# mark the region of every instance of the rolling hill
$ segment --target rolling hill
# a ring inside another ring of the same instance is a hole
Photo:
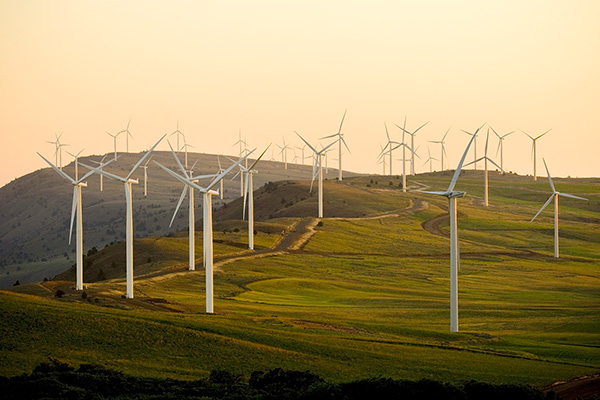
[[[315,219],[316,205],[305,180],[268,183],[256,191],[257,251],[246,250],[247,236],[239,198],[215,211],[215,315],[204,314],[204,271],[186,271],[187,241],[184,230],[165,237],[149,237],[136,239],[135,299],[124,299],[123,244],[118,242],[86,257],[86,294],[75,291],[69,272],[47,282],[19,286],[0,293],[0,313],[2,319],[0,374],[11,376],[26,372],[50,356],[72,364],[94,362],[132,375],[189,379],[205,376],[215,368],[242,374],[279,367],[312,371],[335,382],[379,376],[406,379],[426,378],[457,383],[475,379],[493,383],[524,383],[542,387],[561,380],[598,373],[600,363],[600,179],[555,179],[556,189],[590,198],[588,202],[567,199],[561,203],[561,259],[553,259],[553,213],[548,209],[533,223],[528,222],[550,194],[548,182],[515,175],[490,175],[490,207],[482,207],[482,171],[464,171],[457,188],[469,192],[458,204],[462,262],[459,277],[459,333],[449,333],[449,247],[446,202],[428,194],[399,191],[396,177],[360,176],[325,184],[325,219]],[[444,189],[451,171],[409,177],[409,189]],[[202,255],[199,231],[197,254]]]
[[[75,244],[68,245],[68,237],[73,187],[50,168],[44,168],[19,178],[0,188],[0,202],[4,205],[0,211],[0,288],[11,287],[17,280],[21,283],[33,282],[48,278],[69,268],[75,261]],[[141,183],[134,187],[134,235],[139,238],[152,235],[163,236],[183,229],[188,224],[184,210],[175,219],[171,228],[169,224],[181,192],[181,185],[150,161],[148,172],[148,196],[144,197],[142,168],[135,175]],[[125,216],[124,191],[120,183],[104,179],[104,191],[100,192],[100,176],[94,175],[88,179],[88,186],[83,193],[84,253],[124,239],[125,231],[123,221]],[[255,175],[255,188],[268,182],[289,179],[306,179],[311,177],[312,166],[291,164],[285,170],[282,163],[262,160],[257,167],[259,173]],[[188,153],[190,165],[197,161],[194,173],[209,174],[218,171],[217,155]],[[122,154],[118,160],[106,168],[108,172],[125,175],[143,154]],[[238,198],[240,194],[239,176],[233,181],[227,180],[224,185],[224,200],[215,198],[212,205],[216,208]],[[178,168],[170,152],[155,152],[152,159],[174,169]],[[80,157],[80,162],[91,165],[91,160],[100,160],[102,156]],[[74,162],[63,168],[67,174],[74,177]],[[337,170],[330,169],[327,175],[334,178]],[[230,161],[221,156],[221,161],[224,166]],[[85,174],[86,169],[81,167],[80,172]]]

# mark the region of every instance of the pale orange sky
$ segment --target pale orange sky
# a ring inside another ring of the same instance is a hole
[[[469,138],[460,129],[473,130],[486,121],[500,132],[522,129],[533,135],[552,129],[538,144],[538,173],[543,175],[541,157],[545,157],[554,176],[600,176],[599,148],[600,72],[600,2],[596,1],[238,1],[52,1],[0,0],[0,133],[0,185],[46,165],[34,152],[53,157],[54,147],[45,142],[61,131],[70,151],[98,154],[112,151],[112,140],[105,132],[123,130],[129,118],[134,139],[129,148],[136,152],[151,146],[161,135],[175,130],[177,120],[197,152],[234,154],[239,128],[251,147],[264,148],[268,143],[286,141],[301,145],[292,131],[297,130],[310,141],[335,132],[345,108],[349,109],[343,131],[352,153],[344,155],[344,168],[361,172],[382,172],[375,159],[385,138],[383,124],[386,120],[394,139],[402,138],[394,123],[400,124],[407,114],[409,130],[431,121],[416,138],[423,161],[427,156],[427,140],[437,140],[451,127],[447,148],[452,169]],[[505,139],[505,168],[522,174],[531,173],[530,142],[520,131]],[[432,154],[439,158],[439,148],[431,146]],[[490,140],[494,156],[498,140]],[[429,170],[418,161],[417,171]],[[482,154],[484,137],[477,143]],[[71,162],[65,152],[63,162]]]

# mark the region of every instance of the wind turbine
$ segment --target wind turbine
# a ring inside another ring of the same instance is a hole
[[[77,216],[76,235],[76,290],[83,290],[83,235],[82,212],[82,198],[81,187],[87,187],[86,179],[94,173],[94,171],[90,171],[79,179],[73,179],[45,158],[40,153],[36,153],[45,161],[62,177],[70,182],[74,186],[70,225],[69,232],[69,244],[71,244],[73,224],[76,215]],[[111,160],[104,165],[108,164],[115,160]]]
[[[147,179],[148,181],[147,172],[148,164],[152,158],[152,157],[153,156],[149,157],[145,164],[141,167],[144,169],[144,195],[146,198],[147,194]]]
[[[319,178],[318,185],[318,217],[323,219],[323,185],[322,162],[322,157],[325,152],[335,143],[335,141],[324,147],[318,151],[312,146],[301,136],[296,132],[295,132],[314,153],[315,159],[313,167],[313,171],[310,189],[311,193],[313,184],[316,175],[317,173]]]
[[[386,136],[388,140],[386,144],[383,148],[379,156],[380,157],[384,156],[385,153],[389,153],[389,175],[392,176],[392,162],[393,158],[392,154],[394,150],[398,148],[400,144],[396,141],[392,141],[389,135],[388,128],[387,130],[387,125],[384,120],[385,132],[386,130]],[[396,145],[396,147],[392,146]]]
[[[62,172],[62,155],[60,158],[60,163],[59,160],[59,154],[61,154],[62,150],[60,150],[61,146],[60,139],[63,133],[61,131],[61,134],[59,135],[55,133],[55,136],[56,140],[54,141],[47,141],[47,143],[54,144],[55,146],[55,163],[59,168]]]
[[[185,155],[184,159],[185,161],[185,167],[187,170],[188,166],[188,147],[194,148],[195,147],[187,143],[185,137],[184,138],[184,143],[182,147],[183,147]]]
[[[497,163],[487,156],[488,145],[489,137],[489,127],[486,138],[485,149],[484,156],[476,160],[465,165],[465,167],[476,162],[484,160],[484,206],[488,207],[489,203],[488,177],[488,161],[495,165],[497,167],[503,172],[505,171]]]
[[[473,162],[474,166],[474,170],[477,170],[477,151],[476,138],[475,138],[473,147],[474,149],[474,160]],[[467,131],[463,129],[462,132],[463,132],[471,136],[476,137],[474,134]]]
[[[559,210],[558,212],[559,204],[559,196],[562,196],[582,200],[588,200],[588,199],[573,195],[556,191],[556,190],[547,166],[543,158],[544,165],[546,169],[548,177],[549,182],[553,192],[552,194],[546,202],[538,212],[532,219],[530,223],[545,209],[554,197],[555,204],[554,205],[554,257],[559,259]]]
[[[445,166],[444,159],[444,157],[445,153],[447,157],[447,155],[445,149],[445,139],[449,132],[451,128],[448,128],[447,132],[445,134],[441,140],[437,141],[430,141],[430,143],[436,143],[441,144],[441,171],[444,171]]]
[[[163,140],[166,135],[165,133],[155,144],[134,166],[126,177],[121,177],[107,172],[102,169],[92,167],[81,163],[85,167],[96,172],[104,175],[108,178],[117,180],[123,183],[124,185],[126,201],[126,266],[127,288],[126,297],[130,299],[134,297],[133,288],[133,210],[132,185],[140,183],[137,179],[133,179],[132,176],[141,164],[146,160],[157,145]]]
[[[383,157],[379,156],[378,159],[378,164],[382,164],[383,169],[382,176],[385,176],[386,172],[386,161],[385,156]],[[384,148],[382,144],[380,142],[380,151],[381,149],[380,155],[383,154],[384,150]]]
[[[243,212],[243,219],[247,218],[246,217],[246,198],[248,205],[248,225],[249,245],[249,249],[254,250],[254,214],[253,191],[253,174],[257,173],[257,171],[253,169],[265,153],[270,146],[270,144],[263,152],[253,163],[249,168],[244,167],[240,166],[242,170],[246,175]]]
[[[283,146],[279,146],[277,143],[277,146],[281,149],[280,153],[282,156],[282,162],[284,162],[284,168],[287,169],[287,150],[292,148],[285,142],[285,138],[283,136]]]
[[[417,132],[429,123],[429,121],[422,125],[418,128],[412,132],[409,131],[405,129],[406,121],[406,116],[405,119],[404,127],[401,127],[397,125],[396,126],[400,128],[405,133],[411,136],[411,143],[410,148],[412,153],[411,158],[411,175],[415,175],[415,160],[414,158],[416,154],[416,152],[411,149],[415,149],[414,144],[414,139],[416,135]],[[404,139],[403,142],[404,144]]]
[[[395,148],[403,147],[403,156],[401,160],[403,165],[402,180],[403,192],[407,191],[406,167],[405,165],[407,160],[406,157],[406,150],[407,148],[411,151],[412,155],[411,160],[414,160],[415,151],[405,143],[405,133],[409,132],[405,129],[406,123],[406,116],[404,122],[403,128],[396,124],[395,125],[403,131],[402,139],[402,143],[399,143]],[[417,131],[421,129],[424,125],[417,129]],[[416,130],[414,133],[416,134]],[[412,137],[414,138],[414,134]]]
[[[114,135],[107,131],[106,133],[113,138],[114,152],[114,160],[118,159],[117,158],[117,138],[119,135],[119,133],[114,134]]]
[[[185,142],[185,135],[180,131],[179,126],[179,120],[177,120],[177,129],[168,136],[176,135],[176,144],[177,152],[179,153],[181,149],[179,143],[179,137],[181,136],[184,140]]]
[[[225,180],[221,179],[220,184],[220,192],[219,190],[220,195],[220,199],[223,200],[224,192],[224,181]],[[224,170],[221,165],[219,156],[217,154],[217,158],[219,169],[218,174],[222,173]]]
[[[98,165],[99,165],[98,169],[102,169],[103,166],[107,164],[108,163],[104,163],[105,158],[109,155],[107,154],[103,156],[103,157],[100,161],[90,160],[92,162]],[[103,191],[103,177],[105,177],[101,174],[99,174],[100,178],[100,191]],[[114,160],[114,159],[110,161],[109,162],[115,161]]]
[[[232,146],[232,147],[238,144],[239,144],[239,152],[238,157],[241,158],[244,151],[242,147],[243,144],[245,149],[246,144],[244,140],[242,140],[241,133],[241,128],[239,131],[239,139]],[[244,196],[244,175],[240,173],[240,196]]]
[[[186,184],[185,183],[179,200],[169,225],[170,228],[182,203],[189,191],[189,217],[188,221],[189,239],[189,270],[195,270],[195,200],[193,188]],[[206,175],[193,177],[193,167],[189,171],[185,169],[179,160],[170,143],[169,146],[173,155],[185,178],[189,180],[193,183],[197,183],[198,179],[211,177],[213,178],[218,175]],[[174,174],[171,170],[167,171],[172,175]],[[164,168],[164,167],[155,161],[155,163]]]
[[[536,144],[538,139],[539,139],[548,133],[553,128],[549,129],[549,130],[534,138],[522,130],[520,131],[522,132],[528,136],[532,141],[532,149],[533,165],[533,169],[534,181],[537,181],[537,176],[536,161],[537,155]]]
[[[503,135],[499,135],[490,125],[490,128],[499,139],[499,140],[498,148],[496,153],[497,155],[499,150],[500,154],[500,166],[503,174],[505,173],[503,167],[503,142],[505,138],[506,137],[511,134],[515,132],[516,131],[512,131]]]
[[[116,134],[118,135],[122,133],[125,133],[126,135],[126,153],[129,153],[128,146],[128,139],[130,136],[133,140],[133,135],[131,134],[129,130],[129,126],[131,121],[131,118],[128,122],[126,129],[120,131]]]
[[[349,152],[350,152],[349,148],[346,143],[342,133],[341,132],[342,127],[345,117],[347,110],[347,108],[344,113],[337,133],[327,136],[320,138],[321,139],[326,139],[330,138],[337,137],[338,144],[339,158],[339,163],[338,180],[342,182],[342,142]]]
[[[84,148],[77,153],[78,154],[73,154],[69,152],[66,152],[73,157],[74,157],[75,163],[75,180],[78,180],[78,159],[79,155],[83,152]]]
[[[439,160],[431,156],[430,150],[428,146],[428,156],[429,156],[427,160],[425,161],[423,165],[425,165],[429,162],[430,169],[430,173],[433,172],[432,161],[439,161]]]
[[[443,196],[448,198],[448,210],[450,218],[450,310],[450,332],[458,332],[458,281],[457,277],[460,264],[460,260],[457,225],[457,208],[456,199],[465,196],[466,192],[456,191],[454,189],[468,151],[481,127],[474,132],[466,148],[458,165],[447,191],[420,191],[420,192]]]
[[[167,172],[189,188],[191,194],[195,188],[203,194],[203,243],[204,255],[203,260],[206,271],[206,313],[214,313],[213,300],[213,260],[212,217],[212,195],[219,194],[212,189],[219,181],[233,169],[241,164],[254,150],[252,150],[243,157],[239,159],[224,171],[216,176],[206,188],[199,186],[195,181],[201,177],[189,177],[187,172],[176,157],[179,168],[183,172],[183,176],[174,172],[156,161],[153,161]],[[190,241],[190,250],[194,244]]]
[[[305,143],[302,147],[298,147],[297,145],[296,149],[299,149],[301,152],[302,165],[305,165],[304,160],[305,160],[304,151],[306,147],[306,145]]]

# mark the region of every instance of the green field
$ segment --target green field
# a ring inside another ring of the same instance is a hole
[[[305,215],[261,221],[257,243],[264,256],[256,257],[243,249],[248,237],[242,223],[221,221],[219,230],[215,229],[215,256],[241,256],[217,266],[215,274],[215,315],[204,314],[204,270],[186,271],[187,239],[185,233],[166,238],[136,240],[135,300],[120,299],[124,289],[121,266],[113,277],[88,284],[88,299],[70,293],[61,300],[52,298],[53,291],[37,284],[21,286],[10,292],[0,292],[0,375],[10,376],[27,372],[50,356],[71,364],[98,363],[133,375],[187,379],[206,377],[212,369],[223,369],[247,375],[252,371],[276,368],[310,370],[334,382],[380,376],[404,379],[430,379],[459,383],[473,379],[494,383],[525,383],[540,387],[557,381],[600,372],[600,181],[589,179],[556,179],[557,189],[589,198],[588,202],[567,199],[560,204],[561,259],[553,259],[553,206],[549,206],[533,223],[529,222],[550,194],[547,181],[509,175],[491,177],[489,208],[481,206],[483,183],[481,172],[467,171],[456,187],[469,193],[458,202],[461,267],[459,274],[459,333],[449,333],[449,244],[446,221],[439,224],[437,233],[424,229],[421,225],[445,212],[446,199],[389,187],[387,177],[374,184],[368,176],[326,185],[326,209],[353,209],[356,215],[325,219],[301,249],[268,253],[277,246],[280,230],[287,231]],[[409,177],[409,188],[440,190],[448,186],[447,174]],[[110,260],[121,258],[117,243],[94,256],[94,268],[107,268]],[[201,232],[197,232],[197,257],[202,257]],[[314,198],[295,202],[297,210]],[[361,193],[367,193],[368,204],[361,204]]]

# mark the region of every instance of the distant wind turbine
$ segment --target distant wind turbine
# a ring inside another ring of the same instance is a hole
[[[432,157],[430,151],[429,146],[428,149],[428,156],[429,156],[427,160],[425,161],[423,165],[425,165],[428,163],[429,163],[430,169],[430,173],[434,171],[433,170],[432,161],[440,161],[436,158]]]
[[[119,133],[114,134],[114,135],[107,131],[106,133],[113,138],[114,152],[114,158],[116,161],[117,157],[117,138],[119,135]]]
[[[393,150],[397,149],[401,144],[396,141],[392,141],[389,135],[388,128],[387,130],[387,125],[384,120],[384,125],[387,139],[387,143],[386,144],[379,155],[379,157],[384,157],[385,154],[389,154],[389,176],[392,176],[393,171],[392,170]]]
[[[126,268],[127,290],[126,296],[130,299],[134,297],[133,288],[133,206],[132,185],[140,183],[137,179],[133,179],[132,176],[142,163],[149,157],[151,153],[164,138],[166,134],[161,137],[151,149],[136,163],[127,176],[121,177],[107,172],[102,169],[96,168],[80,163],[83,166],[107,177],[107,178],[116,180],[122,182],[124,185],[126,201]]]
[[[489,136],[489,127],[486,138],[485,149],[484,156],[476,160],[465,165],[465,167],[476,162],[484,160],[484,206],[489,206],[489,196],[488,173],[488,161],[495,165],[497,167],[503,172],[505,171],[497,163],[487,156]]]
[[[180,143],[179,145],[179,140],[180,136],[182,137],[185,142],[185,135],[179,128],[179,120],[177,120],[176,130],[170,134],[169,135],[169,136],[176,135],[176,144],[177,152],[179,153],[181,150]]]
[[[147,197],[147,185],[148,179],[147,172],[148,164],[152,158],[152,157],[153,156],[149,157],[145,164],[141,167],[144,169],[144,197]]]
[[[414,160],[414,156],[416,152],[414,151],[412,146],[410,147],[406,144],[405,139],[405,135],[408,131],[405,129],[406,125],[406,116],[404,122],[403,127],[396,124],[395,125],[403,131],[402,136],[402,143],[399,143],[395,148],[403,147],[403,155],[401,160],[403,167],[402,172],[402,182],[403,192],[407,192],[406,164],[407,159],[406,156],[406,148],[412,153],[412,155],[410,160]],[[417,131],[421,129],[424,125],[417,129]],[[411,136],[414,138],[414,135]],[[416,130],[414,133],[416,134]]]
[[[77,153],[75,154],[68,152],[66,152],[74,158],[75,170],[75,180],[78,180],[78,159],[79,155],[83,152],[84,148]]]
[[[457,208],[456,199],[465,196],[466,193],[461,191],[455,191],[454,188],[461,171],[465,159],[469,149],[481,127],[474,132],[466,148],[458,165],[447,191],[420,191],[420,192],[443,196],[448,198],[448,210],[450,218],[450,303],[450,332],[458,332],[458,269],[460,266],[460,260],[457,225]]]
[[[411,143],[410,148],[412,153],[411,158],[411,175],[415,175],[415,158],[416,152],[411,149],[415,149],[414,144],[414,139],[418,131],[428,124],[430,122],[429,121],[422,125],[418,128],[412,132],[409,131],[405,129],[406,121],[406,116],[405,119],[404,127],[401,127],[397,125],[396,126],[401,129],[405,133],[411,136]],[[404,144],[404,139],[403,142]]]
[[[555,202],[554,207],[554,257],[559,259],[559,196],[560,196],[582,200],[588,200],[588,199],[573,195],[556,191],[556,190],[547,166],[543,158],[544,165],[546,169],[548,177],[549,182],[553,192],[552,194],[536,215],[532,218],[531,222],[547,207],[550,202],[554,199]]]
[[[323,155],[335,142],[335,141],[324,147],[320,150],[316,150],[316,148],[312,146],[301,136],[296,132],[295,132],[302,140],[313,152],[315,156],[311,183],[310,190],[312,192],[313,183],[316,175],[318,175],[318,217],[323,219],[323,182],[322,159]]]
[[[90,160],[93,163],[97,164],[99,169],[102,169],[103,166],[107,164],[108,163],[104,163],[104,161],[108,155],[109,154],[105,154],[100,161]],[[103,179],[104,175],[100,174],[99,173],[100,179],[100,191],[103,191]],[[110,161],[109,162],[115,161],[114,160],[114,159]]]
[[[271,146],[269,145],[263,152],[252,164],[249,168],[239,166],[243,169],[242,170],[246,175],[243,212],[243,218],[246,219],[246,202],[248,205],[248,225],[249,249],[254,250],[254,210],[253,187],[253,174],[257,173],[257,171],[253,169],[263,156],[267,150]]]
[[[283,146],[279,146],[277,143],[277,146],[281,149],[280,153],[282,156],[282,162],[284,162],[284,168],[287,169],[287,150],[291,149],[291,147],[285,142],[285,138],[283,138]]]
[[[537,171],[536,167],[537,151],[536,146],[538,138],[539,139],[551,131],[552,128],[547,131],[536,137],[533,137],[528,134],[522,130],[520,131],[522,132],[528,136],[532,141],[532,151],[533,165],[533,169],[534,181],[537,181]]]
[[[338,142],[339,160],[338,180],[342,182],[342,142],[347,149],[350,153],[350,150],[347,144],[341,131],[347,110],[347,108],[344,113],[337,133],[327,136],[320,138],[322,139],[326,139],[330,138],[337,137]]]
[[[441,171],[445,171],[445,165],[444,158],[445,154],[447,158],[447,155],[445,149],[445,139],[449,132],[451,128],[448,128],[447,132],[445,134],[441,140],[435,141],[430,141],[430,143],[436,143],[441,144],[441,155],[440,153],[441,159]]]
[[[512,131],[503,135],[499,135],[494,129],[494,128],[490,126],[490,128],[497,137],[498,137],[499,141],[498,148],[496,153],[497,155],[499,150],[500,154],[500,165],[503,175],[505,172],[503,168],[503,143],[505,138],[511,134],[515,132],[516,131]]]
[[[128,144],[128,140],[130,136],[133,140],[133,136],[129,130],[131,119],[130,119],[127,124],[126,129],[120,131],[116,134],[118,135],[122,133],[127,134],[125,135],[126,139],[126,153],[129,153]]]

